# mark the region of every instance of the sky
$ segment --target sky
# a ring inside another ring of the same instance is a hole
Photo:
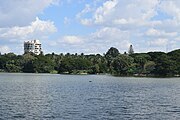
[[[45,54],[54,52],[55,53],[75,53],[96,54],[98,53],[103,54],[111,47],[118,48],[121,54],[128,50],[129,46],[132,44],[135,52],[142,52],[159,51],[168,52],[176,49],[180,49],[180,0],[0,0],[0,52],[5,53],[12,52],[18,54],[23,54],[23,45],[24,41],[39,39],[42,44],[42,49]]]

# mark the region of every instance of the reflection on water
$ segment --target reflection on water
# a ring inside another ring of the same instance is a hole
[[[82,76],[78,75],[59,75],[37,74],[12,74],[0,73],[0,120],[16,120],[23,119],[21,120],[37,119],[48,120],[55,119],[59,120],[63,119],[76,120],[88,120],[86,119],[95,120],[126,120],[137,119],[164,120],[171,120],[180,119],[180,78],[166,78],[162,79],[154,78],[132,78],[116,77],[101,75],[86,75]]]

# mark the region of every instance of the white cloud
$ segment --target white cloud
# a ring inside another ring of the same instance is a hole
[[[156,37],[156,36],[159,37],[176,37],[178,33],[176,32],[170,32],[160,31],[153,28],[149,29],[146,33],[147,36],[151,36]]]
[[[175,39],[175,40],[180,42],[180,36],[176,38]]]
[[[103,53],[107,51],[111,46],[115,47],[119,49],[121,53],[128,50],[129,45],[131,44],[129,40],[129,33],[126,31],[122,31],[119,29],[117,28],[105,27],[100,29],[95,32],[91,33],[87,35],[77,36],[73,35],[67,35],[63,37],[61,37],[57,43],[52,45],[55,47],[58,47],[59,43],[61,45],[62,49],[64,49],[65,52],[76,53],[80,53],[82,52],[87,54],[94,53]]]
[[[79,13],[76,15],[76,18],[80,18],[85,14],[93,11],[89,4],[86,4],[84,9]]]
[[[9,53],[10,52],[10,48],[8,46],[4,45],[5,46],[0,46],[0,53]]]
[[[65,37],[61,38],[62,39],[58,41],[61,43],[62,42],[69,44],[79,44],[83,43],[83,39],[81,37],[77,36],[63,36]]]
[[[113,23],[118,24],[128,24],[129,22],[125,19],[117,19],[113,21],[115,22]]]
[[[174,18],[174,20],[178,21],[179,23],[180,21],[180,6],[179,8],[180,4],[180,1],[178,0],[172,0],[174,1],[170,1],[162,2],[160,6],[161,10],[165,12]]]
[[[104,22],[106,21],[104,20],[108,19],[106,17],[110,15],[114,12],[114,9],[118,2],[117,0],[108,0],[110,1],[106,1],[103,5],[104,6],[100,6],[96,11],[94,15],[94,17],[95,23],[100,24]]]
[[[92,25],[92,20],[90,19],[81,19],[80,21],[82,25],[84,25],[88,26]]]
[[[93,42],[89,43],[93,45],[91,46],[97,46],[97,48],[101,48],[100,52],[101,51],[105,51],[104,52],[109,48],[112,47],[112,46],[117,48],[122,52],[127,51],[128,48],[131,43],[130,40],[130,35],[128,31],[121,31],[120,29],[113,27],[114,28],[110,27],[105,27],[100,29],[96,32],[91,34],[90,40],[88,40]]]
[[[41,38],[45,36],[48,36],[50,32],[51,33],[56,32],[56,27],[55,27],[53,22],[49,21],[43,21],[38,18],[35,18],[37,19],[30,24],[31,25],[21,27],[17,26],[11,28],[7,27],[9,28],[0,28],[0,38],[5,40],[5,39],[10,41],[15,40],[20,40],[36,38]]]
[[[93,21],[94,24],[106,25],[110,25],[115,24],[113,25],[124,24],[129,24],[148,25],[152,25],[152,23],[147,23],[147,21],[157,14],[156,10],[156,6],[159,4],[159,0],[148,0],[144,1],[140,0],[131,0],[127,1],[121,0],[109,0],[105,2],[104,2],[102,6],[98,7],[93,14],[94,15],[90,18],[89,19],[88,17],[89,21]],[[87,22],[87,18],[82,18],[82,19],[86,19]],[[81,13],[85,10],[84,8]],[[79,20],[81,21],[83,20]]]
[[[43,10],[49,6],[52,5],[56,4],[60,1],[58,0],[1,0],[0,7],[0,27],[7,27],[20,26],[24,26],[31,22],[31,21],[35,19],[35,18],[38,14],[43,13]]]
[[[179,40],[178,36],[180,36],[180,0],[169,0],[171,1],[163,0],[105,0],[100,6],[96,6],[96,9],[86,13],[86,11],[83,15],[79,16],[79,20],[81,24],[86,26],[90,25],[99,29],[100,27],[100,30],[94,34],[98,35],[101,32],[107,34],[101,34],[103,40],[104,38],[104,44],[97,36],[96,42],[97,44],[101,42],[105,47],[107,44],[111,45],[115,42],[113,39],[121,39],[122,36],[114,35],[110,33],[117,33],[113,31],[114,29],[119,30],[124,34],[126,33],[129,39],[123,39],[126,45],[133,43],[137,47],[135,51],[144,52],[154,49],[155,46],[158,47],[164,51],[163,45],[168,44],[171,50],[178,48],[179,44]],[[109,31],[104,28],[114,28]],[[105,40],[109,39],[109,40],[108,44]],[[118,46],[123,48],[124,47],[120,45]],[[91,7],[95,7],[92,4]],[[82,10],[83,11],[86,9]],[[79,12],[82,13],[84,12]],[[109,34],[109,38],[108,37]]]
[[[38,18],[36,18],[36,20],[31,22],[29,25],[25,26],[20,26],[8,27],[0,28],[0,44],[4,46],[5,44],[6,46],[7,47],[2,47],[2,51],[7,52],[11,51],[10,50],[9,48],[11,48],[13,52],[19,54],[23,54],[23,42],[29,40],[36,39],[40,39],[42,43],[46,43],[46,41],[48,41],[49,36],[53,33],[57,31],[57,29],[52,21],[45,21],[41,20]]]
[[[52,21],[47,21],[43,20],[35,19],[39,14],[43,14],[44,9],[59,2],[59,0],[38,0],[34,1],[30,0],[14,0],[16,1],[8,0],[1,1],[0,8],[0,45],[14,44],[18,45],[20,41],[21,42],[28,39],[38,39],[42,40],[46,39],[44,42],[47,44],[45,48],[49,49],[47,46],[55,46],[51,49],[56,49],[61,51],[61,49],[66,52],[74,52],[97,53],[102,53],[106,51],[109,47],[113,46],[119,49],[121,53],[127,50],[130,44],[133,44],[135,52],[137,51],[142,52],[146,52],[149,50],[157,50],[162,49],[164,52],[164,46],[168,45],[170,49],[179,48],[180,44],[179,40],[180,32],[180,0],[111,0],[95,0],[91,1],[81,0],[76,0],[60,1],[63,5],[67,5],[78,4],[78,6],[84,5],[84,9],[75,15],[74,21],[71,15],[75,12],[74,10],[71,14],[67,13],[68,18],[64,16],[64,24],[70,24],[63,29],[65,26],[61,26],[62,33],[60,33],[62,36],[58,38],[54,38],[58,35],[56,35],[51,38],[56,40],[48,40],[48,36],[52,33],[54,33],[57,29]],[[75,21],[78,20],[83,26],[79,26]],[[80,30],[74,32],[77,34],[73,34],[73,30]],[[75,23],[75,24],[75,26],[69,23]],[[72,27],[74,29],[68,31]],[[8,45],[10,49],[12,45]],[[66,29],[68,32],[70,33],[66,33]]]
[[[168,39],[159,38],[159,39],[149,41],[148,43],[152,46],[156,46],[154,47],[161,46],[166,46],[168,42]]]

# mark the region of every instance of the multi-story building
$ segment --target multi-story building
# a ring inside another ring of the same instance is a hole
[[[31,40],[33,41],[28,41],[24,42],[24,53],[32,52],[33,53],[37,55],[41,54],[41,44],[39,40]]]

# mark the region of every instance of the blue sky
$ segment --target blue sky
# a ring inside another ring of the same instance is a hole
[[[42,44],[42,48],[45,54],[54,52],[58,54],[61,53],[77,53],[94,54],[98,53],[103,54],[111,47],[115,47],[119,49],[120,53],[124,53],[132,43],[135,52],[163,51],[166,52],[180,48],[180,0],[38,0],[34,1],[30,0],[8,0],[4,1],[0,0],[0,52],[2,53],[13,52],[17,54],[23,54],[23,42],[28,40],[39,39]]]

